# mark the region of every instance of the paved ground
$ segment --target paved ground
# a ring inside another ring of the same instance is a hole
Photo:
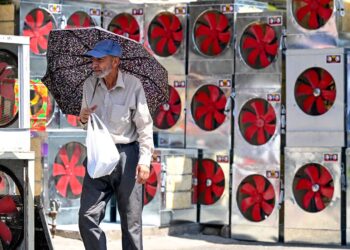
[[[343,249],[349,249],[349,247],[341,246],[343,247],[321,246],[290,245],[279,243],[274,244],[268,243],[244,242],[218,236],[200,234],[197,226],[191,226],[186,228],[178,227],[176,229],[176,233],[182,235],[171,236],[167,235],[174,233],[174,231],[170,232],[168,228],[161,229],[152,227],[144,227],[144,250],[227,250],[248,250],[252,249],[257,250],[312,250]],[[58,228],[58,235],[53,238],[52,242],[54,246],[55,250],[83,250],[84,248],[79,236],[77,225],[71,225]],[[118,224],[107,224],[102,225],[103,229],[107,232],[108,244],[108,249],[113,250],[121,249],[120,228]],[[191,231],[191,234],[181,232],[180,230]]]

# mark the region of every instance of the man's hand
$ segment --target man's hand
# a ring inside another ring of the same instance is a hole
[[[150,169],[146,165],[138,164],[136,170],[136,175],[137,183],[141,184],[145,184],[147,180],[149,177],[150,173]]]
[[[98,105],[95,105],[90,108],[87,107],[82,109],[79,116],[80,118],[81,123],[85,124],[86,123],[88,122],[88,119],[91,113],[92,113],[96,110],[97,106]]]

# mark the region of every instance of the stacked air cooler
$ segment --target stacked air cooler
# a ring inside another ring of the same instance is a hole
[[[341,184],[342,160],[344,153],[343,148],[345,144],[345,91],[347,91],[346,77],[347,51],[336,46],[341,43],[340,36],[345,35],[339,30],[339,25],[345,24],[338,7],[337,1],[324,1],[314,6],[312,2],[291,1],[287,1],[288,16],[287,37],[286,68],[286,126],[285,171],[285,208],[284,237],[286,242],[296,242],[334,244],[341,244]]]
[[[277,242],[279,233],[280,174],[281,122],[280,118],[281,108],[281,87],[282,83],[281,72],[281,56],[280,45],[282,25],[282,16],[279,12],[251,14],[237,14],[236,29],[235,81],[234,140],[234,151],[232,178],[232,205],[231,228],[232,237],[238,239]]]
[[[186,107],[186,147],[200,149],[200,156],[194,164],[193,169],[193,202],[200,205],[199,223],[229,225],[229,206],[230,166],[231,131],[230,98],[232,87],[232,76],[234,68],[233,48],[233,30],[234,8],[232,2],[221,3],[194,3],[189,5],[189,30],[188,69]]]
[[[0,36],[0,143],[0,243],[1,249],[25,249],[34,250],[34,155],[30,150],[30,132],[29,128],[30,124],[30,94],[29,63],[29,39],[25,37],[15,36]]]
[[[79,2],[73,1],[49,1],[43,2],[25,1],[21,1],[20,6],[20,34],[30,37],[30,61],[31,93],[30,98],[32,119],[30,129],[40,131],[47,129],[48,133],[47,135],[39,133],[34,134],[42,137],[44,164],[44,204],[47,210],[49,209],[50,200],[58,200],[61,204],[61,209],[57,220],[58,224],[64,224],[77,223],[76,215],[79,205],[79,201],[82,181],[85,174],[84,161],[86,157],[85,140],[85,132],[79,128],[77,116],[63,114],[50,94],[40,81],[46,71],[46,55],[49,32],[53,29],[64,29],[97,26],[101,26],[101,4],[88,3],[83,5]]]

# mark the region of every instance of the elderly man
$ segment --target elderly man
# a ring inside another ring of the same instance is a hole
[[[120,160],[114,171],[108,176],[92,179],[87,173],[84,180],[79,215],[79,229],[86,249],[97,250],[106,250],[106,236],[99,226],[105,214],[105,207],[114,192],[116,196],[121,220],[122,236],[122,249],[142,249],[142,222],[143,190],[142,186],[149,177],[149,169],[153,148],[152,130],[153,126],[152,119],[147,105],[144,91],[139,79],[131,75],[119,70],[120,59],[122,52],[120,45],[112,40],[104,40],[97,43],[95,47],[85,55],[92,57],[93,76],[87,79],[83,87],[83,96],[80,120],[82,124],[86,124],[91,113],[95,112],[107,127],[120,153]]]

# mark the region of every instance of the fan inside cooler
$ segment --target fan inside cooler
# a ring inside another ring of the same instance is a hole
[[[193,176],[194,180],[193,179],[194,188],[193,201],[197,201],[200,204],[205,205],[209,205],[213,204],[219,200],[223,194],[225,189],[225,176],[223,171],[221,167],[218,163],[213,160],[209,159],[203,159],[195,161],[193,172]]]
[[[239,128],[241,133],[247,142],[253,145],[261,145],[267,143],[271,138],[274,134],[276,129],[276,114],[271,104],[264,99],[260,98],[254,98],[244,104],[240,112],[239,117]]]
[[[89,16],[86,12],[82,11],[77,11],[73,13],[68,19],[66,28],[73,28],[88,27],[92,27],[96,25],[94,21],[91,16]]]
[[[72,199],[79,198],[82,190],[82,185],[85,174],[86,160],[87,154],[85,146],[78,142],[69,142],[60,148],[57,154],[53,165],[52,176],[54,180],[57,193],[61,195],[62,197]]]
[[[13,54],[8,51],[4,50],[0,50],[0,127],[7,127],[17,120],[18,106],[18,86],[17,82],[18,74],[17,58]]]
[[[121,13],[114,17],[110,23],[108,27],[108,30],[116,34],[123,35],[121,36],[127,37],[138,42],[140,42],[140,37],[141,39],[140,32],[140,28],[138,23],[134,16],[128,13]]]
[[[330,173],[327,168],[319,164],[315,163],[311,163],[305,165],[299,169],[295,175],[293,182],[293,193],[296,201],[301,208],[308,212],[317,212],[321,211],[328,206],[332,199],[334,191],[334,182],[332,177]]]
[[[199,16],[195,22],[194,26],[193,35],[194,42],[196,47],[199,52],[207,56],[216,56],[220,54],[228,47],[231,40],[232,33],[231,28],[231,20],[226,16],[222,13],[216,10],[208,10],[203,13]]]
[[[19,181],[11,171],[7,167],[0,166],[0,237],[1,241],[2,249],[6,250],[15,249],[22,243],[24,234],[24,222],[23,199],[23,189]]]
[[[224,93],[218,86],[214,85],[204,85],[197,90],[193,97],[191,104],[191,109],[192,115],[197,126],[204,130],[209,131],[217,129],[220,125],[224,123],[226,116],[224,112],[227,99]]]
[[[315,116],[324,114],[332,107],[336,98],[336,85],[334,80],[330,73],[326,70],[321,68],[315,67],[306,70],[298,77],[296,81],[294,93],[296,101],[300,109],[307,114]]]
[[[278,51],[279,44],[278,39],[276,32],[273,27],[265,23],[255,23],[248,26],[244,31],[241,38],[240,45],[240,52],[242,57],[246,64],[255,69],[260,69],[268,67],[275,59],[277,55]]]
[[[326,24],[332,15],[334,3],[333,0],[292,0],[292,10],[294,17],[298,24],[304,28],[309,30],[313,30],[318,29]]]
[[[238,187],[236,196],[238,207],[240,211],[246,219],[255,222],[259,222],[269,217],[273,211],[275,204],[275,192],[273,186],[268,179],[261,175],[249,175],[242,181]]]
[[[160,129],[168,129],[174,126],[180,117],[182,108],[181,103],[181,99],[176,89],[170,85],[168,86],[169,90],[169,101],[158,108],[156,112],[153,116],[154,126]]]
[[[152,201],[155,196],[157,192],[158,186],[158,180],[161,170],[161,163],[156,162],[152,162],[151,165],[150,169],[150,173],[149,177],[144,185],[144,199],[143,197],[144,205],[146,205]]]
[[[57,28],[53,15],[48,11],[42,8],[35,8],[29,12],[26,16],[24,21],[23,34],[25,36],[30,36],[30,48],[31,52],[37,55],[42,55],[46,54],[48,41],[48,37],[51,30]]]
[[[176,53],[181,45],[184,35],[182,24],[177,16],[170,12],[162,12],[155,16],[149,25],[148,32],[148,40],[152,50],[156,55],[163,57],[167,57],[172,55]]]

